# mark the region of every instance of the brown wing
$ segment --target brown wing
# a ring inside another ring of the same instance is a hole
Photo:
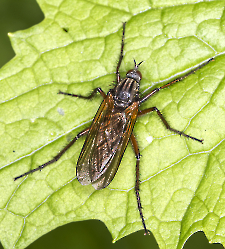
[[[114,103],[112,95],[108,94],[106,98],[102,103],[94,119],[87,137],[78,160],[77,167],[77,176],[80,183],[84,185],[91,184],[97,189],[101,189],[107,186],[113,179],[116,173],[130,137],[137,117],[138,109],[137,103],[134,103],[124,111],[120,112],[118,109],[114,108]]]

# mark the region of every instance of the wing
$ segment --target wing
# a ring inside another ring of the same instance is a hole
[[[130,138],[137,117],[138,109],[138,104],[134,103],[122,112],[114,107],[114,101],[112,95],[110,93],[103,101],[96,114],[78,160],[77,167],[77,176],[80,183],[84,185],[91,184],[97,189],[101,189],[107,186],[111,182],[115,175]]]

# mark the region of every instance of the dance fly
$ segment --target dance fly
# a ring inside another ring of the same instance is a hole
[[[173,132],[201,143],[204,140],[193,137],[175,129],[171,128],[159,110],[155,107],[148,108],[144,110],[140,110],[140,105],[156,93],[169,86],[184,79],[210,62],[212,58],[207,61],[185,75],[174,80],[158,88],[156,88],[146,95],[141,98],[139,91],[139,86],[142,76],[139,67],[142,62],[138,63],[134,62],[134,68],[128,71],[124,79],[121,78],[119,71],[123,56],[126,23],[123,23],[123,30],[120,55],[116,70],[116,84],[114,88],[109,90],[106,95],[101,88],[97,88],[88,96],[77,95],[59,91],[60,94],[86,99],[92,99],[96,93],[100,93],[103,98],[103,100],[96,114],[90,127],[81,132],[58,154],[51,160],[40,166],[14,178],[15,180],[39,170],[59,160],[62,155],[75,143],[77,139],[87,134],[87,136],[77,162],[76,173],[78,181],[83,185],[91,184],[97,190],[103,189],[109,185],[115,176],[127,146],[130,140],[133,147],[136,158],[136,177],[135,190],[138,208],[145,234],[149,234],[143,214],[140,196],[140,181],[139,172],[140,154],[137,141],[133,133],[133,129],[137,118],[150,112],[155,111],[167,129]]]

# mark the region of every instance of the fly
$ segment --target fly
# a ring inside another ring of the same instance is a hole
[[[81,132],[58,154],[51,160],[40,166],[14,178],[15,180],[39,170],[59,160],[64,153],[75,143],[77,139],[87,134],[87,136],[78,160],[76,170],[77,180],[83,185],[91,184],[97,190],[107,187],[113,179],[117,171],[129,141],[130,141],[133,147],[136,158],[136,179],[135,190],[138,208],[145,234],[150,234],[146,227],[145,220],[143,215],[140,194],[140,177],[139,173],[140,155],[137,141],[133,133],[133,129],[137,118],[147,113],[155,111],[167,129],[173,132],[201,143],[204,141],[186,134],[170,127],[160,111],[155,107],[148,108],[144,110],[139,109],[140,105],[156,93],[169,86],[184,79],[210,62],[213,58],[210,59],[185,75],[178,78],[158,88],[156,88],[146,95],[140,98],[139,87],[142,76],[139,67],[142,62],[138,63],[134,62],[134,68],[128,71],[125,78],[121,79],[119,71],[123,57],[125,30],[126,23],[123,23],[123,30],[120,55],[116,70],[117,83],[114,88],[109,90],[106,95],[101,88],[97,88],[88,96],[84,96],[67,93],[59,91],[58,94],[62,94],[85,99],[89,99],[93,98],[95,94],[99,92],[103,98],[103,100],[98,110],[90,127]]]

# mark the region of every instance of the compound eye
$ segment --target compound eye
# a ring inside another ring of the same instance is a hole
[[[137,75],[139,76],[140,80],[142,79],[142,75],[140,71],[136,71]]]
[[[142,76],[140,71],[136,70],[132,69],[134,70],[129,70],[126,75],[131,78],[137,81],[138,82],[141,80]]]
[[[132,75],[134,70],[132,69],[128,71],[127,74],[128,75],[129,74],[130,75],[131,73]]]

